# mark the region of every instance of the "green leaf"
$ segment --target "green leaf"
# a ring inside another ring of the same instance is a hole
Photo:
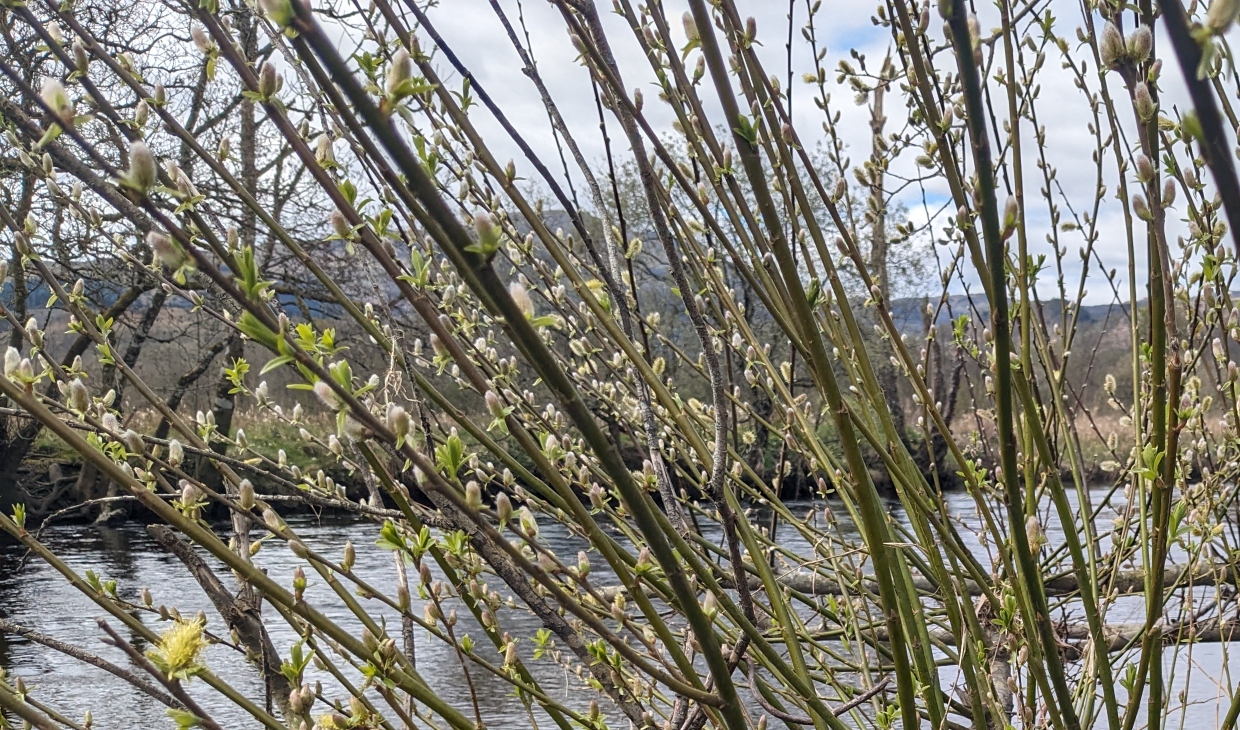
[[[530,319],[530,324],[537,329],[549,327],[554,328],[558,328],[560,324],[560,319],[557,315],[547,314]]]
[[[454,431],[444,443],[435,449],[436,462],[452,479],[456,479],[460,466],[466,461],[465,447],[458,435]]]
[[[395,523],[389,520],[385,522],[381,528],[379,540],[376,541],[376,546],[382,549],[397,551],[407,551],[408,547],[404,537]]]
[[[34,150],[39,150],[57,139],[62,134],[63,130],[61,126],[57,123],[51,124],[35,146]]]
[[[203,720],[191,712],[169,708],[165,713],[176,722],[178,728],[185,729],[201,726]]]
[[[1187,503],[1182,500],[1174,504],[1170,517],[1168,534],[1173,538],[1179,537],[1183,526],[1183,520],[1187,511]]]
[[[264,375],[270,371],[289,363],[296,359],[291,355],[285,355],[273,358],[266,363],[260,371],[260,375]]]
[[[395,91],[395,96],[402,98],[424,94],[434,90],[437,86],[429,82],[423,78],[411,78],[400,83]]]
[[[251,312],[245,311],[238,320],[238,327],[243,334],[274,351],[279,351],[279,345],[282,341],[277,334],[260,321]]]
[[[338,189],[346,199],[351,206],[354,206],[356,200],[357,192],[356,188],[350,180],[346,179],[337,184]]]
[[[737,134],[746,140],[752,146],[756,146],[757,142],[757,128],[754,124],[750,122],[746,115],[742,114],[738,114],[738,123],[734,130]]]

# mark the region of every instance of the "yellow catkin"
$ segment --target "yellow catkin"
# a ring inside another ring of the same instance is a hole
[[[190,622],[178,622],[161,636],[157,650],[169,675],[172,676],[196,666],[200,654],[206,643],[203,637],[203,625],[197,621]]]

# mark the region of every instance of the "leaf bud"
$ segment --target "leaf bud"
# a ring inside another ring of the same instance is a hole
[[[198,50],[205,55],[213,55],[217,49],[217,45],[201,25],[195,24],[191,28],[191,37]]]
[[[89,58],[86,50],[80,40],[75,39],[72,45],[72,51],[75,69],[80,74],[86,74],[89,67]]]
[[[283,529],[284,523],[281,517],[271,508],[269,507],[263,510],[263,520],[266,527],[271,531],[277,533]]]
[[[1149,27],[1145,25],[1141,25],[1127,38],[1127,50],[1130,60],[1138,64],[1144,63],[1148,58],[1152,48],[1153,38]]]
[[[145,450],[145,444],[140,434],[132,429],[127,429],[122,435],[121,440],[127,451],[133,454],[142,454]]]
[[[511,501],[506,492],[500,492],[496,498],[496,509],[501,528],[511,520],[513,509]]]
[[[1123,57],[1125,53],[1125,46],[1123,38],[1117,26],[1112,21],[1107,21],[1103,28],[1099,51],[1102,66],[1109,69],[1114,67]]]
[[[1152,121],[1157,114],[1158,108],[1152,97],[1148,86],[1143,80],[1135,85],[1133,101],[1136,112],[1141,121],[1146,122]]]
[[[335,161],[333,147],[331,138],[328,135],[324,134],[318,137],[316,141],[315,152],[316,161],[321,165],[326,165]]]
[[[265,62],[260,69],[258,83],[258,93],[265,98],[270,98],[278,91],[281,84],[281,80],[274,66],[271,62]]]
[[[4,373],[5,377],[11,378],[17,371],[22,358],[20,351],[10,345],[6,351],[4,361]]]
[[[189,261],[189,257],[179,243],[164,233],[152,230],[147,234],[146,243],[151,249],[155,260],[168,269],[175,271],[186,265]]]
[[[148,145],[141,140],[132,142],[129,152],[129,168],[124,181],[131,187],[138,191],[143,193],[155,183],[157,178],[157,171],[156,160]]]
[[[240,483],[238,489],[238,503],[243,510],[249,511],[253,509],[256,503],[255,491],[252,483],[247,479],[243,479]]]
[[[351,225],[345,215],[338,209],[331,212],[330,217],[330,222],[335,235],[340,238],[346,240],[351,240],[355,237]]]
[[[342,569],[347,572],[351,570],[356,560],[356,551],[352,541],[346,541],[341,562]]]
[[[1176,198],[1177,189],[1174,179],[1168,178],[1164,183],[1163,192],[1161,202],[1162,208],[1169,208],[1173,206]]]
[[[1136,178],[1139,182],[1148,183],[1152,181],[1156,173],[1152,162],[1146,155],[1139,153],[1135,157]]]
[[[61,123],[68,124],[72,122],[74,115],[73,104],[63,84],[57,79],[49,77],[42,84],[40,95],[43,102],[57,118]]]
[[[1240,0],[1213,0],[1206,14],[1206,27],[1216,34],[1221,34],[1227,31],[1240,13]]]
[[[385,81],[385,94],[395,101],[407,95],[406,81],[410,80],[412,74],[411,59],[406,49],[402,46],[394,53]]]
[[[488,410],[494,418],[500,419],[505,417],[504,406],[498,395],[492,390],[487,390],[484,397]]]
[[[682,17],[682,22],[686,38],[690,41],[696,41],[700,38],[698,29],[695,21],[691,13],[686,11]]]
[[[87,388],[81,379],[77,378],[70,382],[68,388],[68,399],[70,407],[75,411],[81,413],[85,412],[90,407],[90,396]]]
[[[183,509],[188,509],[202,498],[202,493],[196,485],[187,480],[180,480],[181,492],[181,504]]]
[[[534,314],[534,304],[528,292],[522,283],[517,280],[513,280],[509,285],[509,293],[518,309],[527,320],[533,318]]]

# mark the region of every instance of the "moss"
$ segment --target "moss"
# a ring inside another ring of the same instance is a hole
[[[66,444],[59,436],[47,429],[41,429],[36,438],[31,456],[37,458],[64,463],[75,464],[80,463],[81,459],[80,455]]]

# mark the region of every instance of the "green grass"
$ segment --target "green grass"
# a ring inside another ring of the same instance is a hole
[[[317,437],[324,438],[336,431],[335,420],[324,414],[304,415],[300,425],[292,425],[278,419],[268,412],[251,410],[238,413],[233,425],[244,430],[252,451],[274,457],[278,450],[284,450],[289,464],[297,465],[303,472],[323,469],[330,473],[339,469],[335,457],[323,448],[302,437],[301,428],[305,429]]]

